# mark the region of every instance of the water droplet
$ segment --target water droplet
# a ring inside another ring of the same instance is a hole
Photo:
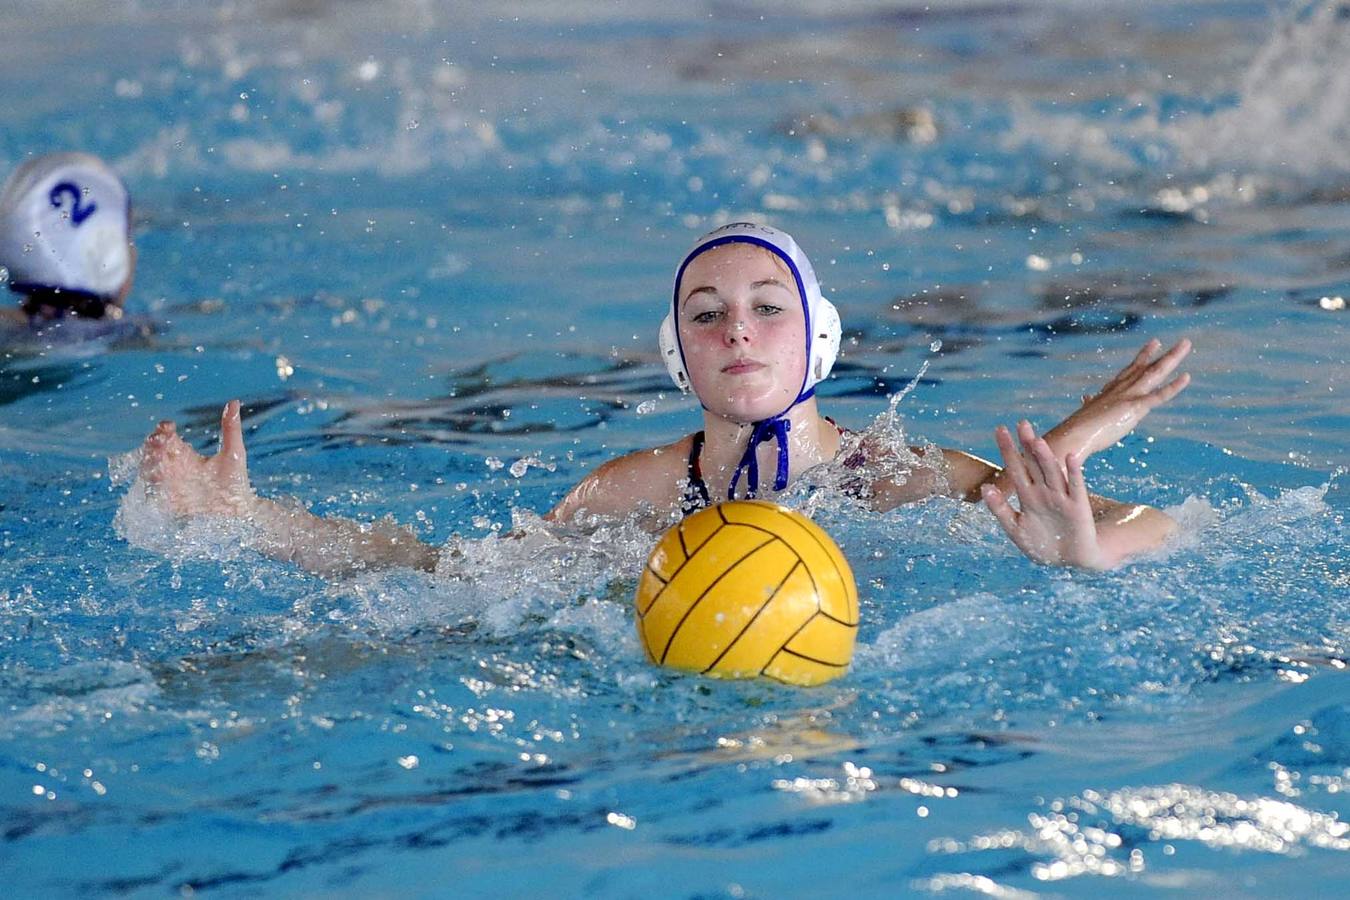
[[[937,353],[942,349],[943,343],[940,339],[934,339],[929,345],[930,352]]]
[[[623,813],[617,812],[609,812],[606,817],[607,823],[626,830],[631,830],[635,829],[637,824],[636,819]]]
[[[646,415],[655,411],[657,407],[657,404],[655,400],[645,400],[638,404],[636,408],[636,415]]]

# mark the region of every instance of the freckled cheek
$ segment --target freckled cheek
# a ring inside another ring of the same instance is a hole
[[[761,345],[772,349],[776,358],[781,361],[798,363],[805,357],[805,335],[801,322],[774,322],[765,324],[760,333]]]
[[[800,322],[793,322],[779,324],[775,323],[765,330],[765,339],[770,339],[786,348],[803,348],[805,341],[805,334]]]
[[[720,342],[714,336],[704,331],[691,333],[685,332],[681,334],[681,343],[686,359],[691,362],[696,359],[705,357],[714,351]]]
[[[717,341],[709,340],[706,336],[685,334],[681,336],[686,368],[696,389],[709,377],[715,377],[717,367],[716,363]]]

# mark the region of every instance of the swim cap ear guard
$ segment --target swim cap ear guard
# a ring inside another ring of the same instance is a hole
[[[672,306],[659,328],[658,341],[662,360],[671,378],[683,393],[693,389],[685,364],[676,325],[681,281],[686,268],[699,255],[718,246],[730,243],[749,243],[769,249],[784,262],[794,277],[803,303],[806,327],[807,370],[795,404],[809,396],[814,386],[827,377],[837,358],[841,340],[841,322],[836,307],[823,296],[809,259],[789,234],[769,226],[752,223],[732,223],[708,233],[697,240],[677,271]]]
[[[683,363],[673,314],[668,313],[661,323],[658,335],[658,342],[663,362],[670,376],[682,393],[690,391],[692,386]]]
[[[729,243],[749,243],[769,250],[782,260],[794,277],[804,312],[807,367],[796,399],[778,414],[756,422],[741,460],[734,473],[728,488],[728,499],[735,499],[736,487],[743,471],[747,474],[748,497],[755,497],[758,489],[758,462],[756,450],[759,444],[772,439],[778,442],[778,458],[774,490],[786,489],[789,473],[788,431],[792,424],[785,416],[796,405],[814,395],[814,386],[827,377],[837,358],[841,340],[841,322],[836,308],[822,294],[810,261],[792,237],[783,231],[755,223],[740,222],[722,226],[698,239],[677,270],[672,305],[657,334],[662,359],[671,377],[682,392],[692,390],[692,384],[685,362],[676,321],[683,275],[690,263],[702,253]]]
[[[130,276],[132,263],[129,242],[130,207],[128,193],[118,176],[99,158],[83,153],[56,153],[33,158],[18,168],[0,190],[0,264],[8,268],[10,289],[23,293],[70,293],[105,299],[116,298]]]

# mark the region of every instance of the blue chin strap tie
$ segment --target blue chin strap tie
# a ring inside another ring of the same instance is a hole
[[[782,491],[787,487],[789,478],[789,461],[788,434],[792,423],[784,417],[791,408],[814,394],[814,388],[810,388],[801,394],[788,409],[777,415],[753,423],[754,427],[750,439],[730,481],[727,496],[728,500],[735,500],[736,488],[743,472],[747,475],[747,498],[756,498],[759,487],[759,465],[756,451],[759,445],[773,439],[778,441],[777,467],[773,487],[774,491]]]

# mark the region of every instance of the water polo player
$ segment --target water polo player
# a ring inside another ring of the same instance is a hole
[[[584,478],[547,516],[565,523],[587,516],[622,517],[641,515],[658,527],[699,506],[725,498],[771,495],[788,487],[806,471],[839,460],[870,504],[881,511],[941,492],[973,501],[983,498],[1013,542],[1033,561],[1105,569],[1159,546],[1176,526],[1164,512],[1088,495],[1082,473],[1082,460],[1125,436],[1151,409],[1175,396],[1188,382],[1187,375],[1172,375],[1191,347],[1185,340],[1160,355],[1157,341],[1149,341],[1127,367],[1063,422],[1040,437],[1025,420],[1017,426],[1020,451],[1006,427],[995,432],[1004,469],[961,451],[944,450],[926,466],[895,465],[900,450],[846,439],[841,428],[820,413],[813,387],[828,375],[840,343],[840,318],[821,292],[809,260],[789,234],[766,226],[737,222],[700,237],[677,271],[672,301],[658,335],[662,356],[675,382],[701,400],[704,428],[669,445],[634,452],[606,463]],[[249,519],[256,549],[324,574],[393,564],[435,570],[440,552],[399,527],[368,528],[340,518],[319,518],[299,507],[258,497],[249,485],[238,403],[232,400],[223,413],[220,452],[202,458],[177,435],[172,422],[161,422],[144,444],[142,474],[148,490],[177,515],[225,514]],[[1018,509],[1007,502],[1016,493]]]
[[[133,280],[136,252],[130,241],[130,197],[120,178],[103,162],[91,154],[67,152],[44,155],[27,161],[12,174],[0,192],[0,267],[7,269],[9,289],[22,296],[22,316],[35,325],[69,317],[119,320]],[[11,308],[0,314],[11,321],[21,314]]]

